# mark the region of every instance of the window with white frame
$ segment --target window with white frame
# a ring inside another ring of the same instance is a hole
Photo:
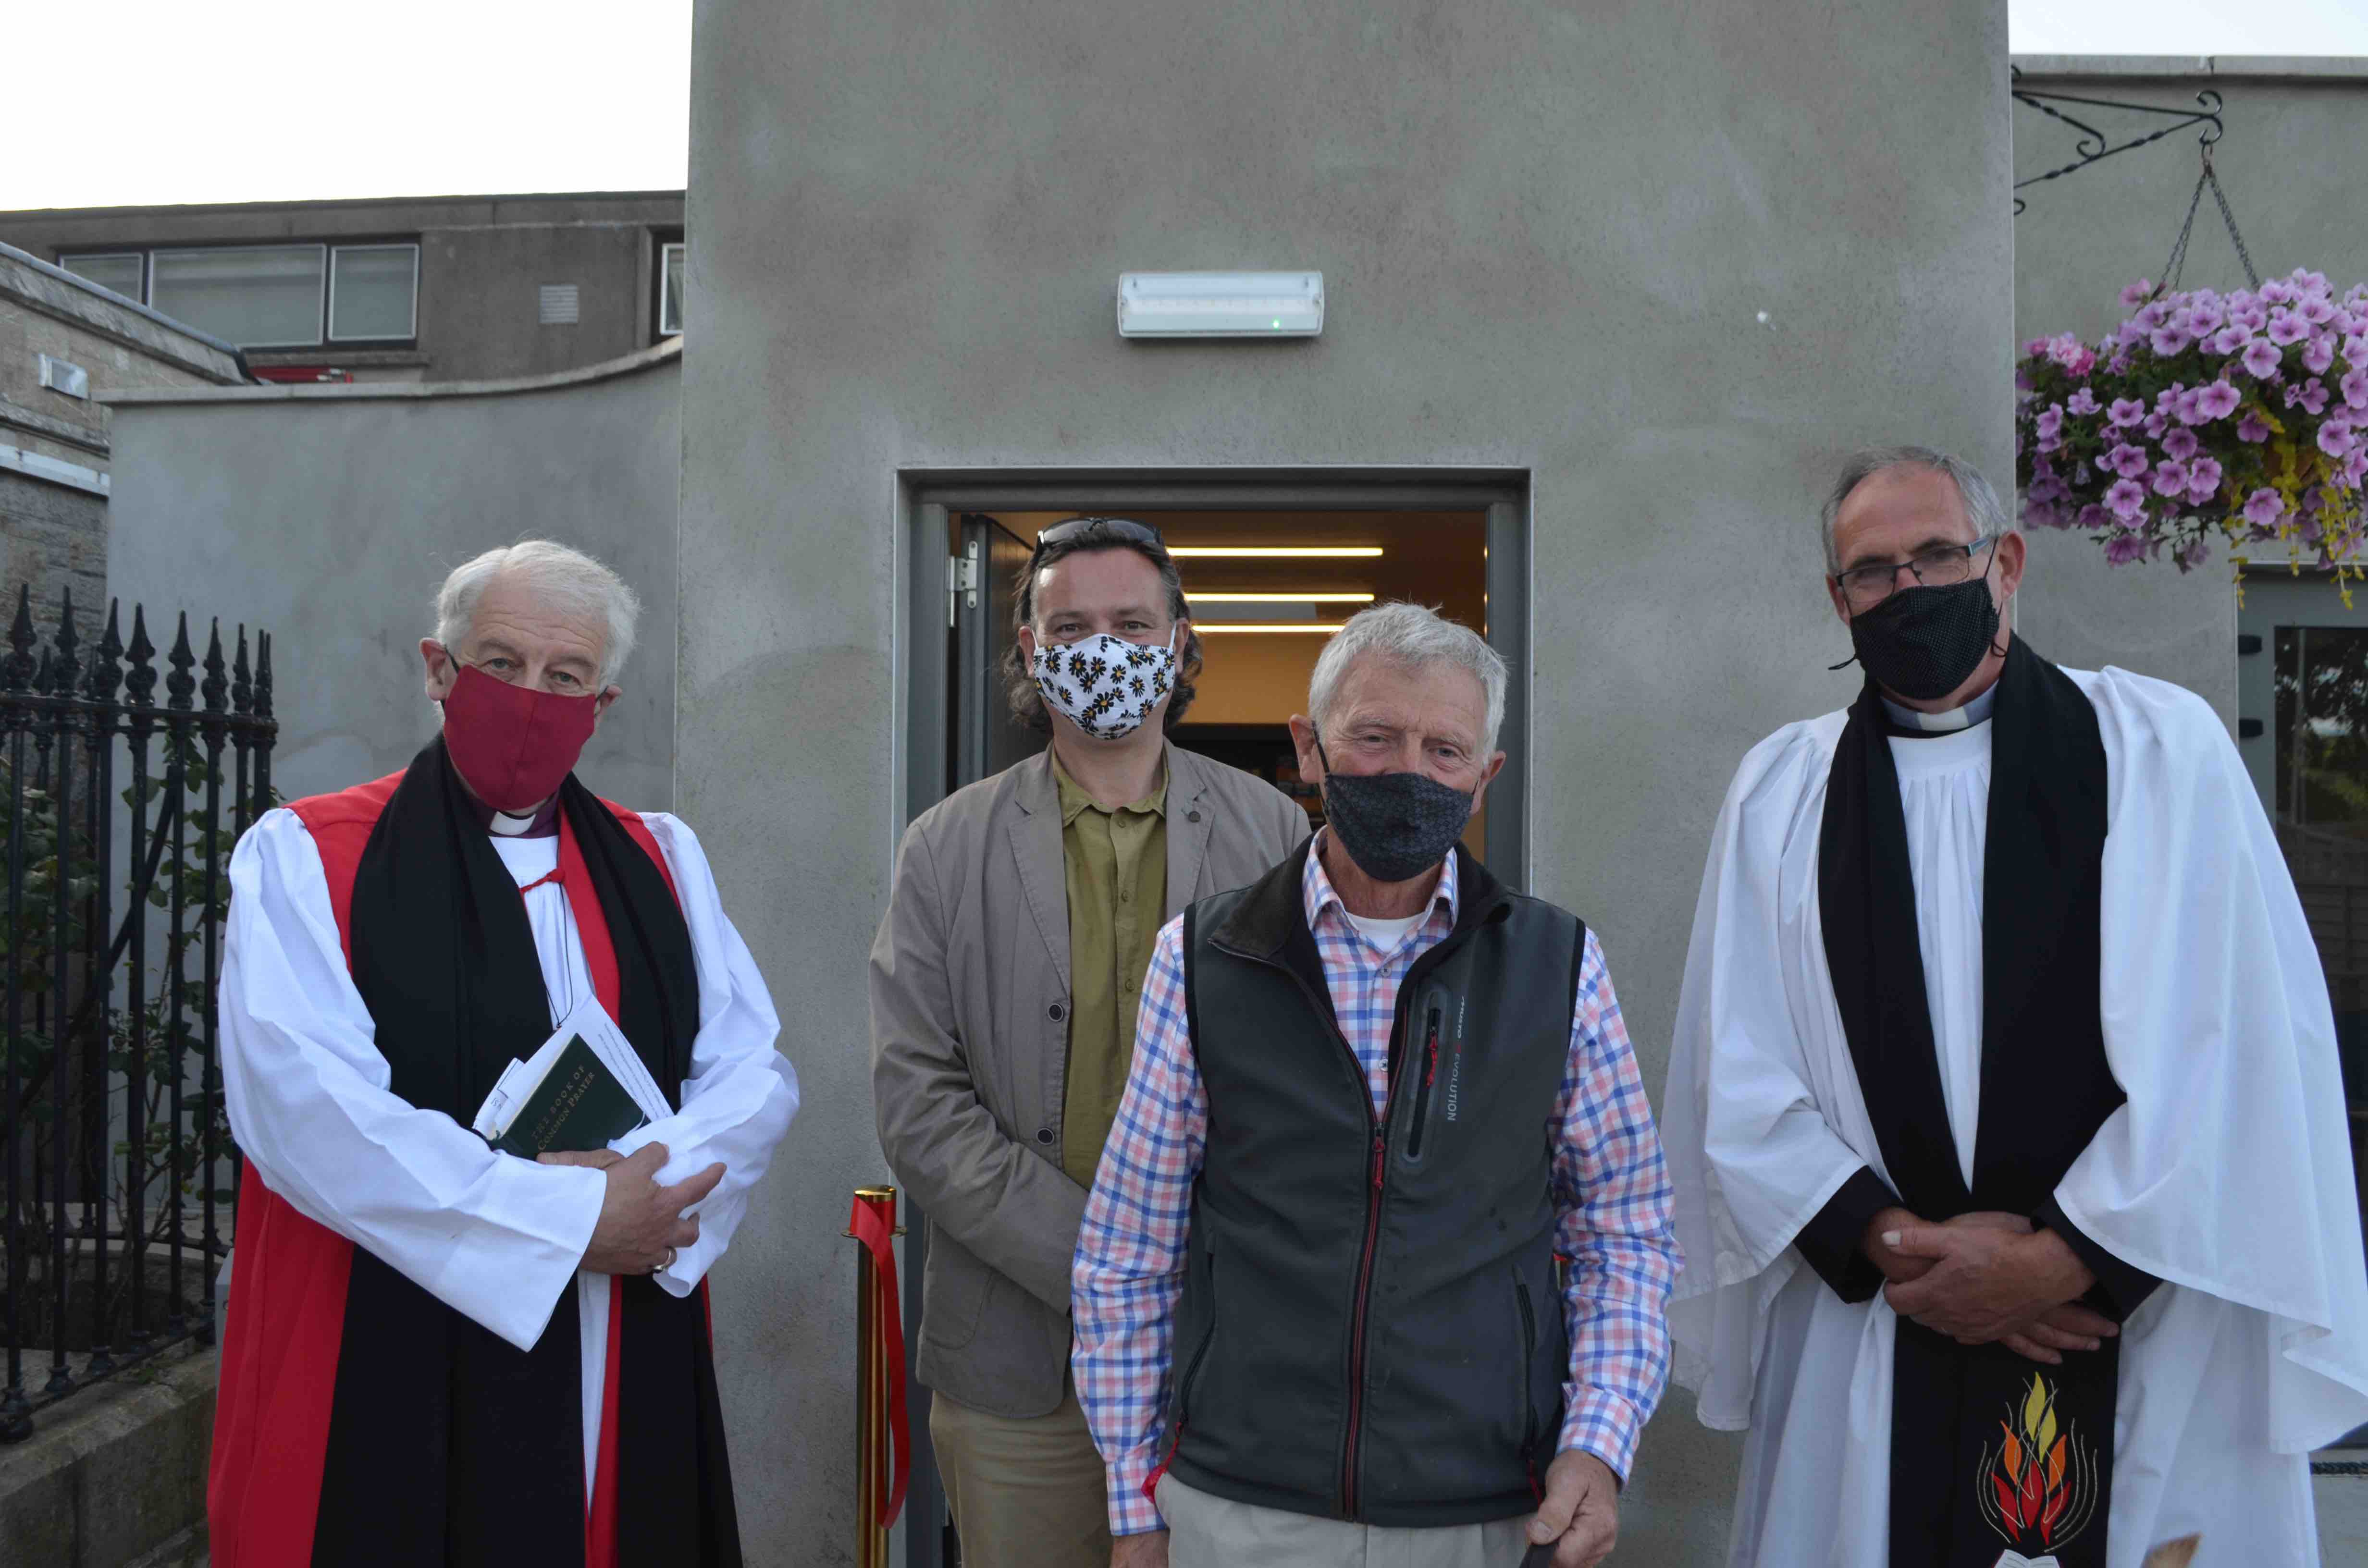
[[[135,251],[83,255],[64,258],[61,264],[64,269],[136,302],[145,303],[145,253]]]
[[[683,331],[687,261],[687,244],[677,242],[661,245],[658,312],[658,335],[662,337],[678,335]]]
[[[414,242],[378,242],[354,244],[305,244],[169,248],[61,256],[61,267],[217,337],[250,348],[309,348],[329,344],[405,343],[416,338],[419,246]]]

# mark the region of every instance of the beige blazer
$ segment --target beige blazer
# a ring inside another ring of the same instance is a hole
[[[875,1109],[881,1143],[897,1180],[927,1216],[928,1228],[916,1374],[925,1384],[964,1403],[1013,1418],[1047,1415],[1062,1403],[1070,1344],[1069,1271],[1087,1193],[1060,1168],[1070,970],[1063,829],[1049,751],[960,790],[914,822],[900,846],[889,903],[869,960]],[[1167,750],[1167,913],[1257,880],[1308,834],[1304,811],[1264,780],[1169,744]]]

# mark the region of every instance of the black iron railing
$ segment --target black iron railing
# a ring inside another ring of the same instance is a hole
[[[233,1228],[237,1163],[222,1107],[214,998],[231,851],[238,835],[271,801],[271,640],[239,628],[227,662],[218,622],[199,659],[184,615],[161,666],[138,608],[125,645],[114,606],[86,656],[68,596],[53,634],[39,647],[28,595],[21,589],[0,668],[0,823],[5,823],[5,926],[0,935],[0,1348],[6,1355],[0,1442],[28,1436],[35,1411],[188,1340],[212,1342],[216,1267]]]

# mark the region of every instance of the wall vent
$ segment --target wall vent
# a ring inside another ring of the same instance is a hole
[[[87,401],[89,395],[89,379],[86,368],[44,353],[38,356],[40,385],[68,397]]]
[[[579,286],[575,283],[541,285],[539,290],[539,320],[541,324],[575,324],[579,319]]]

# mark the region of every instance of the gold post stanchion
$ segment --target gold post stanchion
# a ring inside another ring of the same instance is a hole
[[[892,1187],[857,1188],[847,1235],[860,1240],[857,1265],[857,1402],[858,1484],[855,1562],[858,1568],[889,1568],[889,1529],[904,1499],[908,1437],[903,1399],[904,1353],[892,1237],[903,1233],[896,1222],[896,1190]]]

